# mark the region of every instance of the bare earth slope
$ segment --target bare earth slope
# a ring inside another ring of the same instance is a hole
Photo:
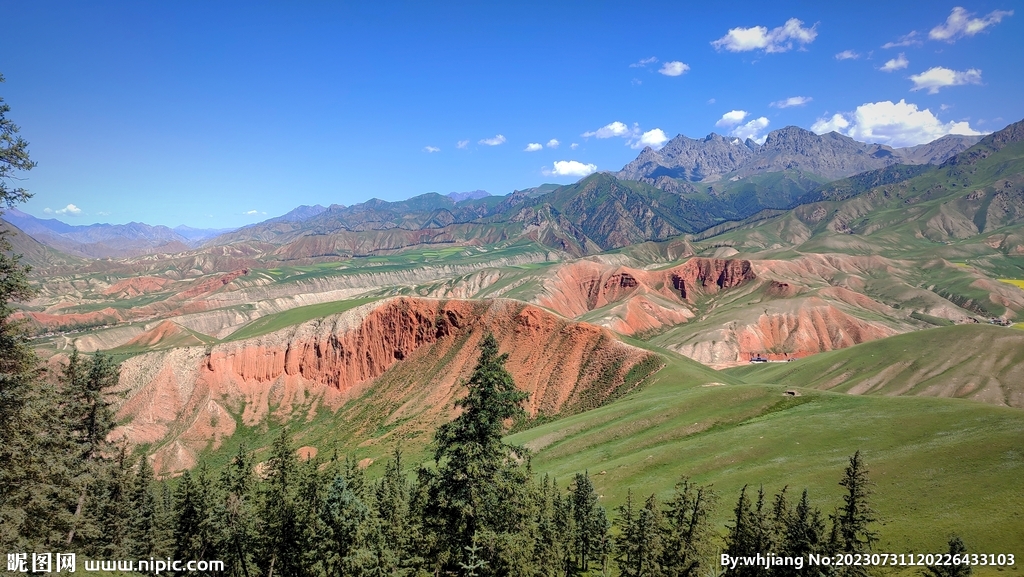
[[[509,300],[455,301],[397,297],[257,337],[209,347],[187,347],[135,356],[123,364],[120,386],[128,397],[118,409],[118,418],[127,422],[116,433],[133,443],[154,446],[156,469],[167,472],[193,466],[197,454],[212,442],[215,447],[240,426],[257,426],[269,419],[314,418],[319,408],[337,411],[372,386],[378,390],[351,406],[352,416],[342,419],[351,434],[375,430],[389,422],[398,423],[389,434],[407,438],[451,418],[459,381],[469,375],[476,360],[477,343],[488,330],[494,333],[509,356],[508,367],[520,388],[531,394],[526,408],[531,415],[551,415],[594,407],[628,390],[660,366],[656,356],[618,341],[606,329],[564,320],[533,306]]]

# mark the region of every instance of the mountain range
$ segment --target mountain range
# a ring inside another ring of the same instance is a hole
[[[363,255],[427,244],[526,238],[578,256],[708,229],[723,222],[743,220],[766,209],[783,210],[836,193],[830,182],[857,174],[877,174],[876,179],[904,178],[917,173],[910,167],[941,163],[977,142],[981,137],[948,135],[928,144],[903,149],[863,143],[834,132],[822,135],[792,126],[770,132],[763,145],[712,133],[701,140],[678,135],[657,151],[647,147],[619,172],[596,174],[568,186],[545,185],[497,197],[481,190],[444,195],[429,193],[398,202],[374,199],[354,205],[300,206],[284,215],[235,230],[218,230],[155,226],[143,224],[73,226],[54,219],[39,219],[13,209],[3,218],[43,244],[73,256],[121,258],[153,253],[177,253],[200,247],[256,242],[281,246],[279,253],[283,259]]]

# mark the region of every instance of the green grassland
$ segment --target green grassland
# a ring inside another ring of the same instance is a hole
[[[1024,411],[953,399],[864,397],[801,389],[799,397],[787,397],[785,385],[711,385],[681,375],[679,361],[672,361],[648,387],[611,404],[511,436],[508,441],[534,448],[532,465],[536,474],[550,473],[565,483],[575,472],[589,471],[607,508],[622,503],[629,487],[637,493],[667,496],[682,474],[713,486],[724,497],[716,520],[723,525],[740,488],[747,483],[773,493],[787,486],[795,493],[807,487],[815,504],[829,512],[839,504],[841,488],[836,484],[849,455],[861,449],[876,484],[875,505],[881,518],[879,551],[941,551],[950,533],[958,532],[974,551],[1022,551],[1024,544]]]
[[[867,393],[885,395],[933,395],[942,390],[946,396],[966,396],[983,395],[988,402],[1024,407],[1024,336],[1005,327],[972,324],[929,329],[873,341],[848,348],[819,354],[789,363],[774,363],[751,365],[728,369],[722,372],[747,382],[780,383],[845,392]]]
[[[245,339],[263,335],[311,320],[347,311],[362,305],[378,300],[376,297],[364,298],[340,301],[335,301],[299,307],[255,319],[233,333],[225,340],[230,341]]]

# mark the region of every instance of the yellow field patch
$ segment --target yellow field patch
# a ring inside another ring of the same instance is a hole
[[[1024,280],[1020,279],[998,279],[999,281],[1016,286],[1020,288],[1024,289]]]

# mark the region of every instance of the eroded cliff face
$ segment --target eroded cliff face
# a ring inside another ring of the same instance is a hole
[[[594,261],[577,261],[560,267],[545,283],[542,292],[533,301],[570,318],[582,317],[591,311],[614,305],[603,318],[591,320],[618,332],[629,335],[651,331],[682,323],[694,317],[694,305],[701,297],[716,294],[723,290],[738,287],[757,278],[749,261],[743,260],[711,259],[697,257],[670,269],[652,271],[609,265]]]
[[[478,356],[477,344],[488,331],[494,333],[509,358],[507,365],[519,388],[530,394],[526,407],[531,416],[587,409],[633,385],[658,366],[651,354],[619,342],[606,329],[562,319],[535,306],[508,300],[472,301],[393,298],[252,339],[217,345],[208,350],[196,346],[142,355],[124,363],[120,386],[130,394],[117,413],[128,423],[114,432],[134,443],[155,445],[154,464],[159,471],[171,472],[192,466],[199,451],[234,433],[237,426],[256,426],[268,419],[310,418],[320,409],[338,411],[357,396],[364,413],[379,413],[379,422],[352,420],[352,427],[379,428],[386,420],[403,424],[394,432],[428,429],[452,417],[454,399],[464,394],[458,383],[470,374]],[[638,364],[640,368],[627,381],[627,373]]]

